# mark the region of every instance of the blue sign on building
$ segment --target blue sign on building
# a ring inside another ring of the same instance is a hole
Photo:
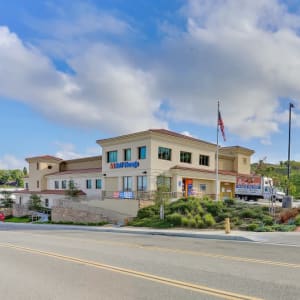
[[[133,161],[135,162],[123,162],[115,163],[111,163],[110,166],[111,169],[128,168],[135,168],[139,167],[139,162],[137,161]]]

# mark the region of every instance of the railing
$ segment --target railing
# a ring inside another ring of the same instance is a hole
[[[134,191],[126,192],[106,191],[102,191],[102,199],[122,199],[145,200],[149,200],[154,201],[156,197],[157,193],[156,191],[146,191],[148,192],[142,191]],[[182,192],[163,192],[166,197],[171,199],[183,197],[183,196]]]

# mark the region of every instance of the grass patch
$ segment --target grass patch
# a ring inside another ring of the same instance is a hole
[[[7,217],[5,220],[5,222],[18,223],[27,223],[31,222],[31,219],[27,216],[23,216],[25,217]]]
[[[45,222],[41,224],[50,224],[67,225],[72,225],[89,226],[103,226],[109,223],[104,221],[103,222],[91,223],[77,222],[65,221],[61,221],[57,222],[49,221],[50,222]]]

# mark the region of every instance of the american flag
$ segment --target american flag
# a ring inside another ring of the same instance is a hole
[[[224,141],[226,141],[225,130],[224,123],[222,119],[220,111],[218,111],[218,125],[220,128],[222,135]]]

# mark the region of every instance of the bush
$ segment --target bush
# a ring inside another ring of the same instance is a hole
[[[197,228],[203,228],[204,227],[204,223],[201,217],[199,215],[195,217],[196,224]]]
[[[159,207],[157,205],[153,205],[151,206],[150,206],[140,209],[137,214],[137,218],[143,219],[144,218],[150,218],[156,216],[154,215],[159,215]]]
[[[189,227],[194,228],[197,226],[196,220],[193,218],[192,218],[188,220],[188,225]]]
[[[189,224],[189,219],[186,217],[182,217],[181,223],[183,227],[184,225],[186,228]]]
[[[256,216],[256,212],[252,209],[248,208],[243,209],[240,213],[240,217],[245,218],[250,218],[255,219],[257,215]]]
[[[231,206],[235,205],[237,201],[234,199],[229,198],[224,200],[224,204],[227,206]]]
[[[265,225],[273,225],[274,223],[274,221],[272,217],[270,216],[264,216],[262,220],[262,221],[264,224]]]
[[[283,223],[287,222],[290,219],[296,217],[299,213],[299,212],[297,208],[294,208],[290,209],[286,209],[281,213],[280,214],[280,222]]]
[[[166,219],[168,223],[169,221],[169,223],[174,225],[175,226],[180,226],[182,222],[182,216],[178,213],[174,213],[172,214],[167,216]]]
[[[300,226],[300,215],[298,215],[295,219],[295,224],[296,226]]]
[[[211,214],[209,213],[208,213],[204,215],[203,220],[205,225],[207,226],[211,226],[215,225],[215,220]]]
[[[171,213],[172,212],[177,212],[182,214],[186,212],[184,211],[189,211],[189,204],[187,200],[185,199],[180,199],[174,202],[169,205]]]
[[[223,210],[224,206],[222,201],[213,201],[209,200],[211,201],[203,201],[202,205],[205,209],[206,207],[207,212],[214,216],[216,216],[220,214]]]
[[[251,231],[256,231],[259,226],[259,225],[255,223],[251,223],[251,224],[246,225],[246,230]]]

